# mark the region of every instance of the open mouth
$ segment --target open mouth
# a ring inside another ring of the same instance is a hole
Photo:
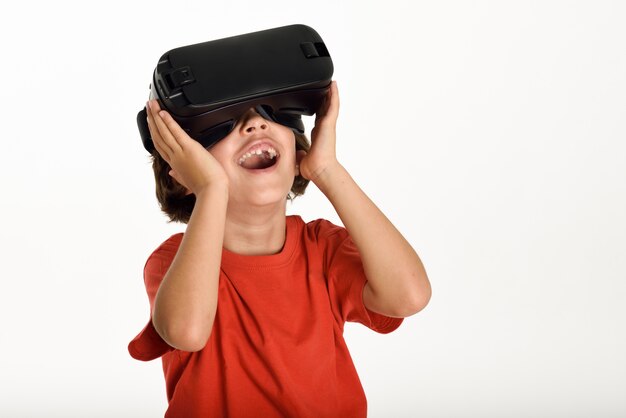
[[[268,144],[258,144],[251,148],[239,158],[238,163],[244,168],[251,170],[259,170],[268,168],[274,166],[279,158],[279,154],[273,147]]]

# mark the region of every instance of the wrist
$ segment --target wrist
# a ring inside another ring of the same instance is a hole
[[[204,187],[199,190],[195,193],[197,201],[205,198],[211,199],[220,198],[224,198],[226,202],[228,201],[229,193],[228,181],[215,181],[208,184]]]
[[[331,193],[333,188],[341,184],[349,175],[346,169],[336,160],[334,163],[327,165],[324,169],[319,172],[315,178],[311,180],[326,196]]]

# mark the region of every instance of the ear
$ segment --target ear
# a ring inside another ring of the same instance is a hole
[[[307,152],[303,150],[297,150],[296,153],[295,158],[296,156],[296,175],[300,175],[300,171],[299,167],[302,160],[307,154]]]

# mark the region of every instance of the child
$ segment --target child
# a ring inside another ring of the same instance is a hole
[[[395,330],[404,319],[426,307],[432,291],[421,260],[410,245],[362,191],[335,157],[335,137],[339,100],[336,82],[332,82],[327,98],[316,118],[310,149],[306,138],[250,109],[238,121],[232,133],[208,149],[189,137],[156,101],[148,102],[148,125],[156,149],[154,166],[159,201],[172,220],[187,222],[186,232],[169,237],[149,258],[145,266],[144,277],[151,308],[151,321],[128,346],[132,357],[145,361],[162,357],[169,406],[165,417],[366,417],[366,398],[342,335],[345,321],[359,322],[382,334]],[[286,216],[286,195],[302,194],[308,180],[313,181],[333,205],[346,228],[336,226],[322,219],[305,224],[299,216]]]

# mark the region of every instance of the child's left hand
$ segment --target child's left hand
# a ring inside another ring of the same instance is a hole
[[[338,164],[336,157],[336,124],[338,116],[339,106],[339,99],[337,85],[336,81],[332,81],[330,88],[324,102],[316,115],[315,125],[311,133],[311,140],[312,144],[308,154],[304,151],[298,151],[299,157],[302,156],[299,164],[300,168],[300,174],[304,177],[315,182],[323,172],[332,166]]]

